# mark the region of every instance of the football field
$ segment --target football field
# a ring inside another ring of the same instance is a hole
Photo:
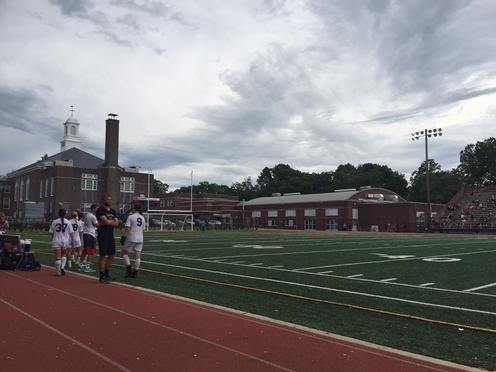
[[[496,241],[494,237],[472,236],[306,232],[269,232],[265,231],[231,232],[151,232],[146,234],[142,262],[142,271],[137,279],[123,279],[122,260],[116,258],[114,274],[121,281],[236,309],[408,351],[468,365],[490,369],[496,368]],[[25,232],[22,237],[34,238],[33,247],[39,260],[50,265],[52,261],[49,234]]]

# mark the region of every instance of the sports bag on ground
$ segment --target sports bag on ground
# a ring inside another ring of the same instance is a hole
[[[25,271],[37,271],[41,269],[41,264],[35,259],[34,254],[30,252],[26,252],[23,256],[19,263],[17,268],[20,270]]]
[[[1,254],[0,257],[0,269],[3,270],[15,270],[20,262],[22,258],[22,253],[19,253],[13,250],[3,249]]]

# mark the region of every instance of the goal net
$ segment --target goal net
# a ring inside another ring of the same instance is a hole
[[[194,231],[194,223],[192,211],[168,210],[149,210],[146,212],[142,213],[146,221],[146,231]]]

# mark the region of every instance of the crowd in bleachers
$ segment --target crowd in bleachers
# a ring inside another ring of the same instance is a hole
[[[496,228],[496,186],[490,186],[479,188],[468,188],[461,197],[448,203],[445,214],[440,218],[439,225],[442,228],[469,229],[492,229]]]

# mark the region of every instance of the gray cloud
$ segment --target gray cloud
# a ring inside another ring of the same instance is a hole
[[[94,2],[91,0],[49,0],[51,3],[60,7],[62,14],[70,16],[83,16],[88,14],[88,11],[94,7]]]
[[[489,95],[496,94],[496,86],[495,88],[477,89],[465,88],[450,92],[442,95],[436,96],[435,95],[431,96],[431,102],[423,106],[412,108],[412,109],[382,112],[378,113],[369,119],[359,123],[373,122],[394,123],[400,121],[405,120],[425,114],[428,109],[438,108],[442,106],[449,105],[474,98]]]
[[[117,22],[125,25],[129,27],[135,31],[140,31],[141,29],[139,22],[136,16],[133,15],[128,13],[116,19]]]
[[[0,87],[0,127],[11,128],[24,132],[32,134],[41,134],[50,136],[59,131],[54,125],[56,121],[51,117],[46,114],[48,106],[40,97],[32,91],[23,89],[15,90],[4,87]],[[51,88],[45,87],[41,89],[46,91]]]
[[[310,0],[305,2],[285,0],[226,2],[221,11],[215,7],[208,9],[200,2],[172,2],[149,0],[115,0],[108,2],[50,0],[51,11],[44,11],[45,3],[32,10],[38,17],[30,16],[12,0],[8,17],[25,20],[21,27],[5,26],[6,32],[16,31],[0,41],[2,49],[14,43],[21,45],[43,33],[52,23],[64,37],[46,40],[39,37],[46,58],[38,65],[27,63],[32,53],[16,59],[17,70],[0,60],[1,79],[10,84],[0,87],[0,126],[33,133],[41,127],[56,151],[62,136],[60,114],[53,106],[63,104],[67,96],[83,102],[94,110],[82,121],[83,149],[103,157],[103,143],[99,116],[109,106],[122,108],[119,114],[144,124],[138,139],[145,145],[135,145],[136,133],[121,132],[121,164],[151,167],[169,178],[168,183],[188,182],[182,169],[193,168],[213,182],[231,183],[245,176],[256,177],[262,168],[282,162],[308,171],[328,171],[343,163],[379,162],[405,173],[414,171],[423,159],[421,144],[410,144],[409,132],[433,123],[452,132],[431,145],[433,157],[446,167],[457,165],[459,152],[466,144],[491,135],[495,108],[487,97],[496,93],[496,7],[493,1],[438,0],[427,3],[414,0],[344,0],[340,1]],[[79,48],[69,48],[75,73],[80,79],[69,84],[61,79],[69,73],[53,73],[52,67],[58,65],[62,45],[74,45],[75,37]],[[81,63],[88,56],[101,55],[103,50],[110,63]],[[54,90],[30,85],[30,80],[52,85]],[[161,116],[161,123],[175,123],[153,127],[151,118]],[[446,128],[442,121],[452,123],[452,128]],[[194,27],[184,27],[186,18]],[[53,6],[61,10],[54,16]]]
[[[111,4],[128,9],[134,12],[141,12],[152,16],[163,17],[167,19],[176,21],[180,23],[185,23],[183,15],[179,12],[174,10],[174,8],[160,1],[148,0],[139,3],[134,0],[113,0]]]

